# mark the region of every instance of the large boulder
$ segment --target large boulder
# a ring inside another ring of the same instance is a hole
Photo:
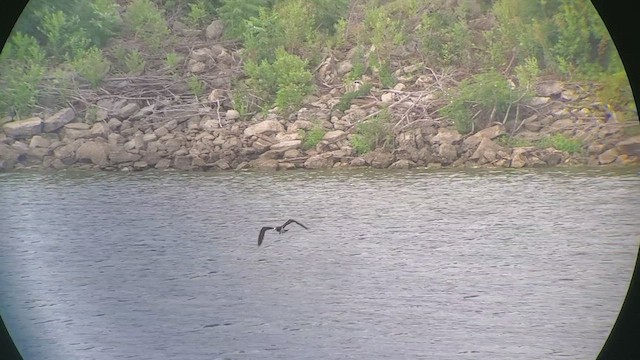
[[[492,141],[488,138],[484,137],[481,141],[476,150],[469,159],[472,160],[476,160],[480,164],[484,164],[493,162],[497,160],[498,154],[500,151],[504,151],[504,148]]]
[[[91,133],[90,128],[91,130],[91,125],[84,123],[70,123],[63,126],[62,133],[62,137],[68,139],[66,140],[71,141],[82,138],[89,137]]]
[[[335,131],[330,131],[324,134],[323,140],[330,142],[334,142],[347,138],[347,134],[344,131],[340,130],[333,130]]]
[[[368,164],[375,168],[387,168],[393,163],[395,159],[394,155],[388,152],[381,149],[377,149],[364,155],[364,158]]]
[[[305,161],[304,166],[306,168],[311,169],[332,168],[335,161],[333,155],[329,153],[324,153],[322,154],[318,154],[310,157]]]
[[[288,141],[284,141],[270,146],[270,150],[282,151],[283,152],[292,149],[296,149],[300,147],[301,141],[302,140],[290,140]]]
[[[42,121],[39,117],[33,117],[28,119],[10,122],[3,125],[3,130],[6,135],[15,138],[24,138],[39,134],[41,133],[43,128]]]
[[[109,161],[113,164],[117,164],[129,162],[134,162],[140,160],[141,155],[128,152],[123,148],[119,147],[112,147],[108,155]]]
[[[459,142],[462,138],[461,134],[457,130],[445,128],[439,128],[438,132],[431,140],[431,144],[455,144]]]
[[[635,136],[624,140],[616,144],[616,148],[620,154],[640,156],[640,134],[639,136]]]
[[[275,120],[265,120],[261,122],[247,127],[244,131],[245,136],[252,136],[262,134],[272,134],[286,131],[284,127],[279,121]]]
[[[103,142],[93,141],[86,141],[77,149],[75,154],[77,162],[90,162],[96,165],[103,167],[107,166],[109,163],[108,159],[109,149],[109,145]]]
[[[59,111],[55,114],[45,119],[43,123],[43,132],[50,132],[54,131],[71,122],[75,117],[75,112],[70,108],[66,108]]]
[[[262,170],[265,170],[274,171],[278,169],[278,161],[273,159],[269,159],[259,158],[254,160],[253,160],[249,163],[251,167]]]

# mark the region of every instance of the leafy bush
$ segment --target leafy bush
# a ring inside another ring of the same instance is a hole
[[[145,70],[146,61],[141,53],[136,49],[134,49],[125,56],[124,63],[127,74],[140,74]]]
[[[46,49],[49,54],[58,60],[68,59],[72,58],[81,50],[86,49],[90,42],[84,30],[79,25],[79,18],[76,16],[67,16],[63,11],[56,11],[54,12],[44,12],[41,14],[42,18],[42,25],[38,29],[47,37]]]
[[[256,91],[265,103],[275,105],[283,112],[287,112],[300,105],[305,97],[310,94],[314,90],[313,79],[313,75],[306,69],[307,63],[299,57],[295,55],[287,53],[284,49],[280,48],[276,52],[276,59],[271,63],[264,59],[259,63],[252,61],[246,62],[245,71],[249,77],[247,84]]]
[[[374,150],[379,147],[389,147],[393,145],[394,138],[392,129],[392,125],[390,122],[390,114],[386,108],[382,112],[368,120],[356,125],[356,132],[352,137],[350,141],[356,153],[361,154]]]
[[[38,44],[35,38],[17,31],[9,40],[6,44],[4,49],[0,55],[0,89],[2,89],[0,99],[0,112],[5,113],[13,113],[19,117],[25,116],[29,114],[37,102],[38,88],[44,74],[44,61],[45,55],[44,51]]]
[[[154,4],[149,0],[133,0],[126,10],[125,19],[129,29],[133,33],[136,38],[140,38],[151,50],[156,51],[160,49],[165,43],[170,34],[170,32],[163,12]]]
[[[569,138],[561,134],[556,134],[551,136],[543,138],[537,143],[538,147],[543,148],[552,147],[558,150],[567,152],[572,153],[577,153],[581,152],[583,145],[580,140],[576,139]]]
[[[350,108],[352,101],[358,97],[363,96],[367,94],[371,91],[372,85],[370,84],[363,84],[358,90],[346,93],[341,97],[339,103],[335,106],[338,110],[343,112]]]
[[[321,125],[317,125],[307,132],[305,132],[302,143],[303,149],[307,150],[315,147],[323,138],[326,133],[326,131]]]
[[[464,80],[459,86],[455,94],[450,96],[451,100],[449,104],[440,110],[441,114],[453,120],[459,132],[464,133],[468,133],[472,131],[474,113],[484,119],[486,124],[496,119],[502,119],[505,115],[510,103],[515,102],[517,94],[512,91],[503,75],[493,71],[476,75]]]
[[[465,19],[458,19],[451,9],[428,13],[422,16],[419,32],[419,44],[421,52],[425,55],[429,63],[437,64],[441,66],[462,65],[469,65],[471,60],[470,48],[472,50],[471,35]]]
[[[247,21],[252,18],[259,16],[261,9],[266,9],[271,1],[267,0],[223,0],[223,5],[218,9],[218,13],[225,25],[225,34],[227,38],[240,39],[246,32],[248,27],[251,27]]]
[[[212,16],[211,9],[207,5],[208,3],[203,0],[197,0],[196,2],[188,4],[189,8],[189,11],[185,17],[186,24],[194,28],[198,28],[202,26],[207,23],[207,20]]]
[[[110,63],[104,56],[102,50],[95,47],[88,48],[90,49],[80,51],[77,55],[75,59],[71,62],[71,66],[77,71],[79,75],[88,81],[93,87],[97,87],[99,85],[110,69]]]
[[[187,83],[191,92],[192,93],[196,96],[199,97],[203,95],[205,91],[205,84],[195,75],[193,75],[187,79]]]
[[[169,73],[176,73],[177,70],[180,63],[183,59],[182,56],[175,52],[171,52],[166,54],[165,64]]]

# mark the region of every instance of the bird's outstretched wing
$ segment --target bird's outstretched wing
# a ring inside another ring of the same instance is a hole
[[[275,228],[272,227],[263,227],[260,231],[258,239],[258,246],[260,246],[263,241],[265,233],[267,230],[271,230]]]
[[[306,226],[299,222],[293,219],[289,219],[282,227],[284,228],[285,227],[289,224],[291,223],[295,223],[299,225],[305,229],[309,229]]]

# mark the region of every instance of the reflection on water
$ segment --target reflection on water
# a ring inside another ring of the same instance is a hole
[[[0,174],[0,290],[0,310],[26,359],[303,359],[385,359],[389,358],[436,359],[524,359],[595,358],[610,331],[625,296],[638,249],[640,229],[636,222],[640,180],[636,170],[555,169],[520,171],[489,170],[449,171],[369,171],[254,173],[24,173]],[[284,235],[269,231],[262,246],[257,248],[257,234],[261,226],[280,224],[292,216],[310,227],[309,231],[293,226]]]

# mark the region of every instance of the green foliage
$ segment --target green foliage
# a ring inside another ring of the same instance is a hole
[[[127,53],[124,59],[124,63],[127,74],[140,74],[145,70],[146,61],[141,53],[136,49],[135,49]]]
[[[496,118],[502,119],[507,111],[509,104],[517,99],[515,93],[510,88],[504,76],[494,71],[476,75],[464,80],[459,86],[456,94],[450,96],[452,102],[440,110],[441,114],[453,120],[459,132],[464,133],[469,133],[472,129],[472,118],[474,113],[477,113],[490,122]],[[493,113],[494,119],[489,118]]]
[[[300,105],[305,97],[314,91],[313,79],[313,75],[306,69],[307,63],[296,55],[290,54],[280,47],[276,52],[276,59],[272,62],[263,59],[260,63],[248,60],[244,69],[249,77],[247,84],[258,93],[258,96],[263,99],[267,104],[271,103],[279,108],[283,112],[287,112]]]
[[[337,28],[336,26],[340,21],[344,19],[344,15],[348,12],[349,0],[315,0],[313,1],[306,1],[311,4],[313,8],[311,10],[315,15],[315,19],[316,27],[320,30],[322,30],[328,34],[334,34]]]
[[[166,54],[165,64],[169,73],[176,73],[181,61],[183,60],[182,56],[175,52],[171,52]]]
[[[501,146],[510,147],[526,147],[535,146],[536,144],[530,140],[518,138],[513,137],[506,134],[502,134],[494,141]]]
[[[389,66],[389,62],[387,61],[379,62],[377,58],[373,58],[372,61],[372,66],[376,71],[378,75],[378,78],[383,88],[392,88],[396,83],[396,79],[391,70]]]
[[[367,120],[356,125],[356,133],[352,136],[350,141],[354,151],[358,154],[363,154],[373,150],[379,147],[389,147],[393,145],[394,139],[392,125],[390,121],[390,114],[387,109],[383,109],[379,114]]]
[[[204,94],[205,90],[205,84],[195,75],[193,75],[187,79],[187,83],[192,94],[193,94],[198,97],[202,96]]]
[[[403,44],[407,37],[405,31],[404,33],[401,19],[393,19],[382,6],[372,6],[366,8],[363,21],[364,31],[360,35],[360,39],[359,43],[364,44],[370,44],[375,46],[375,52],[381,62],[389,58],[394,48]]]
[[[248,27],[250,27],[247,21],[259,15],[261,9],[266,9],[269,4],[269,0],[223,0],[223,5],[218,9],[218,13],[225,25],[225,34],[228,38],[239,39],[244,37]]]
[[[366,73],[367,67],[366,65],[363,51],[362,46],[357,46],[352,61],[353,66],[351,70],[347,75],[347,80],[352,81],[358,80],[362,78],[362,76]]]
[[[140,38],[152,51],[158,51],[165,44],[170,33],[163,11],[159,9],[156,5],[149,0],[133,0],[127,9],[125,16],[125,20],[129,30],[136,38]]]
[[[607,76],[603,77],[602,82],[602,87],[598,92],[598,96],[602,102],[611,106],[616,111],[620,113],[618,117],[625,120],[637,119],[638,115],[629,81],[625,71],[620,71]]]
[[[38,29],[47,37],[46,49],[49,54],[58,60],[68,59],[72,58],[81,50],[86,49],[90,41],[85,32],[79,25],[80,19],[76,16],[67,16],[63,11],[48,12],[46,11],[40,14],[42,25]]]
[[[458,19],[452,9],[447,9],[423,15],[418,33],[420,50],[430,63],[446,66],[458,65],[462,66],[469,65],[472,59],[470,51],[472,48],[471,35],[465,19]]]
[[[10,38],[0,56],[0,104],[0,112],[5,113],[13,113],[20,117],[28,115],[37,103],[38,87],[44,74],[44,61],[45,55],[44,51],[38,44],[34,37],[17,32]]]
[[[372,88],[372,84],[363,84],[358,90],[350,92],[345,93],[341,98],[339,102],[336,107],[339,111],[343,112],[350,108],[352,101],[358,97],[366,95],[370,92]]]
[[[189,8],[189,11],[184,20],[186,24],[194,28],[198,28],[206,24],[212,14],[211,11],[207,5],[208,3],[204,0],[197,0],[196,2],[188,4]]]
[[[110,63],[104,56],[102,50],[95,47],[92,47],[88,49],[80,51],[71,63],[72,68],[76,70],[80,76],[87,80],[93,87],[97,87],[101,82],[108,72],[110,68]]]
[[[556,134],[551,136],[546,137],[540,140],[537,145],[538,147],[543,148],[552,147],[558,150],[567,152],[572,153],[578,153],[582,151],[583,145],[580,140],[576,139],[569,138],[561,134]]]
[[[304,133],[302,144],[303,149],[307,150],[315,147],[323,138],[327,131],[320,125],[316,125],[309,131]]]

